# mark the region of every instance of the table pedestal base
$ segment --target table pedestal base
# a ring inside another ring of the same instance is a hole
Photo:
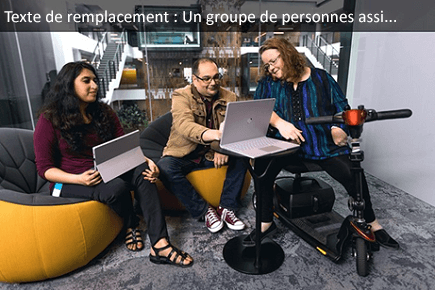
[[[281,247],[276,243],[268,238],[264,239],[261,245],[261,253],[259,261],[259,265],[256,265],[256,247],[243,247],[242,242],[246,236],[238,236],[228,241],[225,245],[223,251],[223,256],[228,265],[232,268],[242,273],[255,275],[271,273],[279,268],[283,263],[285,255]]]

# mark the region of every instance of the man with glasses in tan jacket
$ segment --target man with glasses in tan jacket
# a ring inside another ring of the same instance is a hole
[[[160,179],[169,190],[174,193],[191,214],[193,218],[204,219],[206,226],[210,232],[215,233],[222,229],[225,223],[232,230],[244,230],[245,224],[234,214],[239,206],[239,197],[243,184],[246,171],[246,167],[241,159],[229,156],[213,151],[210,147],[210,143],[221,138],[220,124],[224,121],[227,103],[237,101],[237,96],[232,92],[220,87],[222,76],[219,72],[216,62],[208,58],[201,58],[195,62],[192,68],[192,84],[180,89],[175,90],[172,96],[172,115],[173,119],[170,136],[163,152],[163,157],[157,164],[160,169]],[[217,210],[208,204],[195,190],[186,178],[187,174],[196,169],[213,167],[218,168],[224,165],[228,165],[226,177],[221,195],[220,204]]]

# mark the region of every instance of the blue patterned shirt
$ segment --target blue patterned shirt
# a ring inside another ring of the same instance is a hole
[[[274,81],[270,76],[266,76],[259,81],[254,97],[254,99],[276,98],[274,109],[277,115],[283,119],[292,123],[296,128],[300,129],[306,141],[302,143],[300,153],[303,158],[318,160],[324,159],[344,154],[349,154],[349,146],[338,146],[334,144],[331,133],[331,127],[334,126],[340,127],[347,132],[344,124],[325,124],[307,125],[304,120],[309,117],[328,116],[343,111],[348,102],[336,81],[324,70],[315,68],[311,68],[311,74],[308,79],[299,83],[296,90],[293,87],[293,83],[283,82],[279,80]],[[282,138],[278,131],[276,137]]]

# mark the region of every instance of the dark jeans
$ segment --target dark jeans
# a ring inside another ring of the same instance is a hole
[[[276,158],[270,168],[266,178],[262,180],[260,189],[262,198],[262,222],[271,222],[273,219],[273,185],[277,175],[278,175],[282,168],[288,165],[292,165],[304,167],[309,171],[311,162],[317,164],[332,177],[342,184],[350,196],[356,198],[356,188],[351,170],[352,165],[348,155],[343,155],[326,159],[327,160],[308,160],[300,158],[297,154],[291,154],[281,158]],[[362,195],[365,202],[364,217],[367,223],[375,220],[375,215],[373,209],[365,176],[363,174],[362,187]],[[266,157],[255,160],[255,171],[261,173],[262,173],[270,160]]]
[[[88,199],[98,201],[108,205],[112,209],[124,220],[124,225],[128,228],[133,228],[137,227],[139,220],[134,211],[130,190],[135,190],[135,198],[140,206],[146,223],[148,228],[148,233],[152,246],[160,239],[168,236],[166,224],[162,210],[156,185],[151,183],[143,178],[142,172],[149,167],[144,163],[134,169],[107,183],[102,182],[97,185],[92,187],[72,184],[63,184],[61,192],[61,197],[75,197]]]
[[[200,218],[205,214],[208,208],[208,204],[196,191],[186,177],[187,174],[194,170],[214,167],[214,162],[203,159],[199,164],[185,158],[181,158],[166,156],[160,159],[157,165],[160,169],[160,179],[168,190],[176,195],[178,199],[182,202],[193,218]],[[242,159],[229,157],[228,169],[226,175],[220,201],[220,206],[234,211],[239,208],[240,193],[243,185],[246,172],[246,167]]]

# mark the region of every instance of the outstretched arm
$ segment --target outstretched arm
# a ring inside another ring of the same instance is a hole
[[[270,120],[270,124],[274,127],[278,129],[280,134],[286,139],[291,140],[299,144],[301,144],[301,142],[305,142],[305,140],[302,134],[302,131],[296,128],[292,123],[288,122],[281,118],[274,112],[272,112],[272,115]]]

